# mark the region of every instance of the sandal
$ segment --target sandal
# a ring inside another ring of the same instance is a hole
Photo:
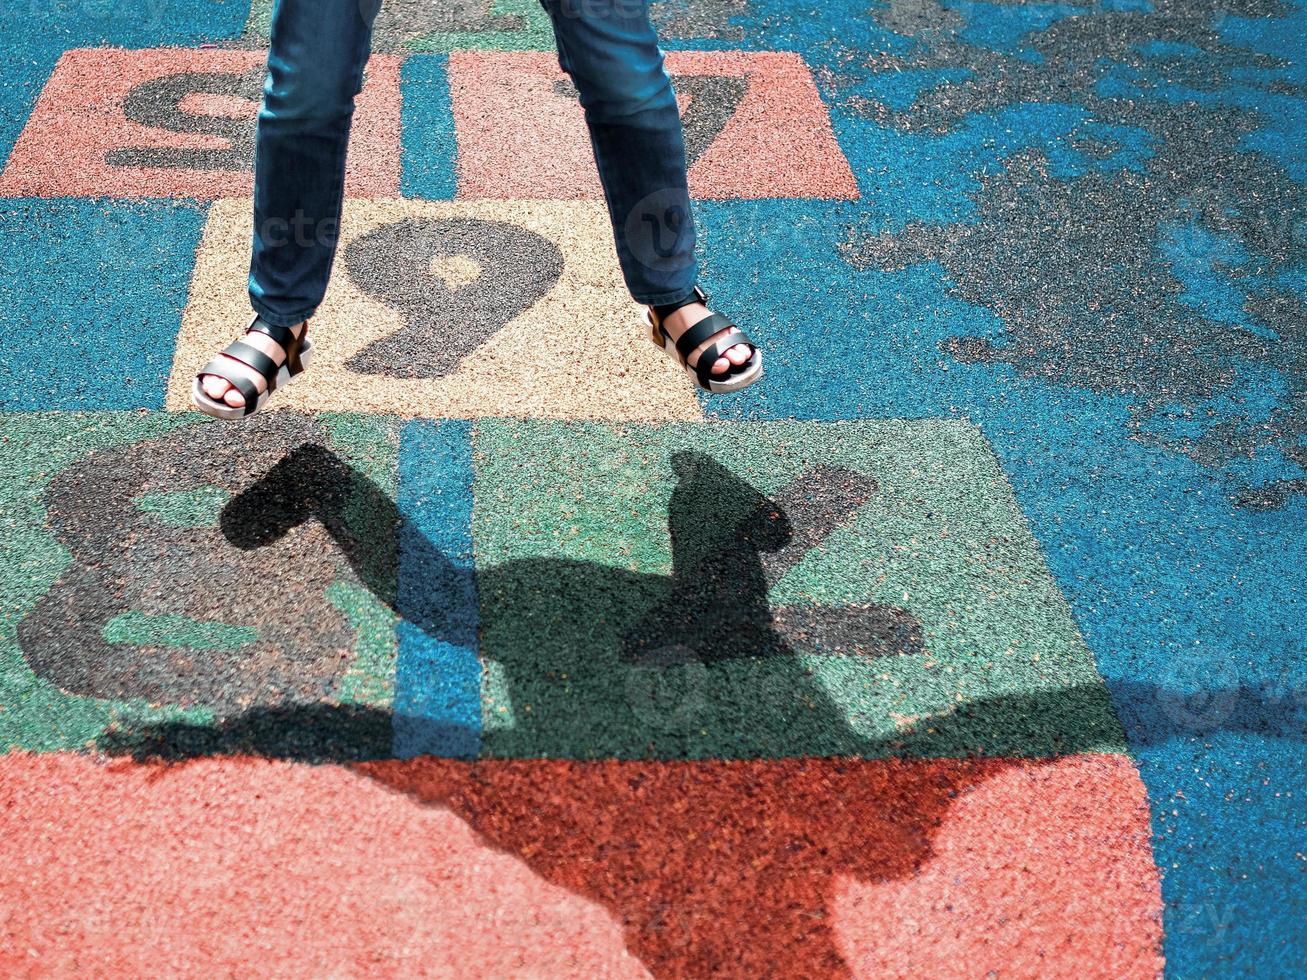
[[[191,401],[201,411],[213,417],[230,420],[242,418],[258,410],[272,393],[287,384],[309,366],[314,342],[307,337],[309,324],[307,319],[298,339],[289,328],[265,322],[256,313],[246,329],[247,334],[253,330],[270,336],[287,353],[284,362],[279,365],[264,352],[240,339],[234,341],[206,364],[193,381]],[[233,406],[213,399],[203,391],[202,378],[207,375],[215,375],[227,381],[244,396],[244,406]],[[251,377],[233,368],[232,361],[240,362],[264,377],[266,389],[260,392]]]
[[[673,340],[664,330],[652,306],[647,306],[642,318],[649,331],[650,340],[672,357],[693,377],[700,388],[711,393],[724,393],[738,391],[763,377],[762,353],[743,330],[723,315],[715,312],[691,326],[678,339]],[[731,347],[739,344],[746,344],[754,350],[749,360],[739,365],[732,364],[728,371],[717,374],[711,372],[711,365]],[[700,344],[722,330],[730,330],[726,335],[701,352],[696,366],[688,365],[688,358]],[[697,284],[694,288],[695,295],[675,305],[673,309],[694,302],[708,303],[708,297]]]

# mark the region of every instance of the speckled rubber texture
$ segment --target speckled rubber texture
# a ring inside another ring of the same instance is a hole
[[[635,330],[574,99],[538,0],[385,1],[354,126],[342,242],[310,372],[248,420],[217,423],[190,411],[188,382],[246,309],[252,137],[268,0],[7,4],[0,15],[0,730],[0,971],[7,975],[297,975],[1297,976],[1307,955],[1303,787],[1307,782],[1304,214],[1307,13],[1299,0],[1105,0],[1052,4],[909,0],[657,0],[651,5],[683,111],[704,286],[767,352],[767,378],[732,396],[704,396]]]
[[[49,971],[136,975],[167,961],[171,973],[193,976],[220,971],[276,976],[322,974],[601,976],[905,976],[1042,975],[1053,964],[1084,963],[1086,976],[1151,977],[1160,970],[1160,895],[1151,873],[1146,802],[1136,770],[1123,756],[1078,755],[1055,760],[852,761],[812,759],[746,763],[460,762],[430,758],[321,768],[233,755],[170,766],[108,763],[81,755],[0,756],[0,891],[18,900],[6,923],[26,945],[0,947],[0,969],[26,968],[34,948]]]
[[[772,756],[1039,755],[1124,750],[1123,738],[1092,662],[995,463],[975,428],[953,422],[627,426],[484,421],[476,428],[473,530],[477,558],[485,700],[483,753],[499,756],[713,758]]]
[[[4,585],[10,619],[3,638],[1,744],[8,748],[77,748],[108,731],[171,717],[214,722],[258,704],[276,709],[295,704],[328,704],[361,718],[353,750],[363,757],[390,754],[390,726],[357,714],[362,705],[388,706],[394,687],[395,523],[394,492],[398,433],[394,422],[367,416],[316,416],[266,410],[235,423],[205,419],[197,413],[31,413],[6,415],[1,423],[7,464],[1,498],[8,529]],[[294,486],[296,503],[288,510],[283,502]]]
[[[171,49],[129,51],[107,48],[70,50],[60,58],[0,176],[0,196],[87,196],[209,198],[250,194],[253,184],[255,118],[262,90],[266,52]],[[369,61],[363,91],[357,100],[346,193],[375,197],[399,195],[399,61],[392,56],[378,55]]]
[[[631,343],[639,308],[616,275],[610,224],[601,202],[444,202],[349,199],[346,204],[340,245],[329,295],[315,313],[315,368],[267,407],[319,411],[364,411],[413,417],[502,415],[625,420],[702,418],[702,410],[681,370],[645,343]],[[245,306],[252,202],[231,198],[214,203],[195,264],[166,401],[169,409],[187,410],[192,376],[229,339],[231,311]]]

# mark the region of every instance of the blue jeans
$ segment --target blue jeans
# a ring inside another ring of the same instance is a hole
[[[290,327],[313,315],[325,293],[338,240],[348,141],[356,97],[361,91],[377,0],[274,0],[267,73],[257,122],[253,238],[248,292],[254,309],[268,322]],[[696,281],[695,232],[687,186],[684,142],[678,107],[648,13],[648,0],[540,0],[553,22],[560,68],[573,79],[585,115],[624,279],[632,298],[643,304],[672,304],[691,295]]]

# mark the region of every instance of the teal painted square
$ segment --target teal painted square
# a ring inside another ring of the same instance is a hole
[[[0,206],[0,306],[5,312],[5,345],[0,357],[0,409],[7,411],[161,409],[206,208],[193,202],[61,199],[14,199]]]
[[[96,748],[101,751],[179,757],[240,751],[313,760],[389,756],[394,682],[398,516],[395,503],[397,424],[372,416],[269,411],[235,426],[190,413],[25,413],[0,416],[7,465],[0,472],[0,609],[0,751]]]
[[[1046,756],[1089,751],[1123,751],[1123,738],[1100,677],[999,468],[976,428],[954,421],[627,425],[482,420],[476,429],[474,535],[480,605],[484,756],[655,759],[820,756]]]

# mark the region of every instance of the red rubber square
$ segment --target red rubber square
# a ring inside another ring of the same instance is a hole
[[[73,754],[0,756],[0,890],[11,901],[0,942],[0,971],[137,975],[167,962],[170,973],[609,976],[812,976],[973,977],[985,975],[1155,977],[1161,972],[1161,899],[1143,784],[1125,755],[1082,755],[1051,759],[894,760],[812,759],[677,762],[453,761],[430,758],[339,767],[227,756],[166,767]],[[279,725],[325,724],[324,717],[286,714]]]
[[[138,50],[92,48],[69,50],[58,61],[0,177],[0,196],[182,197],[204,199],[252,194],[255,119],[261,94],[266,58],[264,51],[166,48]],[[352,196],[395,197],[399,192],[400,160],[399,57],[378,54],[369,63],[363,91],[357,101],[346,190]]]
[[[790,52],[668,52],[665,62],[681,103],[692,196],[716,199],[777,197],[857,199],[857,183],[831,129],[828,111],[802,58]],[[450,54],[449,77],[458,146],[458,196],[470,198],[602,198],[580,103],[553,53],[461,51]]]

